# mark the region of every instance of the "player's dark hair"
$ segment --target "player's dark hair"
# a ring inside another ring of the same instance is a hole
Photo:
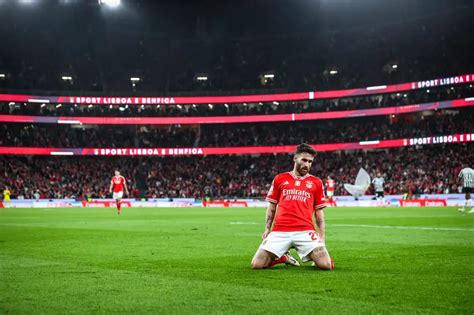
[[[296,154],[307,153],[313,156],[315,156],[317,153],[317,151],[311,146],[306,143],[303,143],[298,146],[297,146],[296,150]]]

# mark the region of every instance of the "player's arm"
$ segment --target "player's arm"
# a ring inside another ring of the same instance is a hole
[[[271,231],[276,212],[276,204],[271,202],[269,202],[266,212],[266,216],[265,227],[264,234],[263,232],[262,238],[265,239]]]
[[[112,193],[113,185],[113,181],[111,180],[109,189],[109,193]]]
[[[127,196],[129,195],[129,193],[126,181],[124,178],[124,189]]]
[[[325,224],[324,213],[323,209],[318,209],[314,212],[315,214],[315,219],[316,225],[318,229],[321,240],[324,242],[325,238]]]

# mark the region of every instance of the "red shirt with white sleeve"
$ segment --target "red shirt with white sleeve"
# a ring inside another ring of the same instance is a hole
[[[113,192],[119,192],[123,191],[125,180],[126,179],[122,176],[120,175],[118,176],[113,176],[112,180],[111,181],[113,185]]]
[[[272,231],[279,232],[290,232],[314,230],[313,216],[315,210],[323,209],[327,206],[325,200],[322,181],[317,177],[308,174],[301,177],[296,175],[292,172],[285,172],[277,175],[274,179],[271,187],[267,195],[266,200],[270,202],[278,205],[277,211]]]

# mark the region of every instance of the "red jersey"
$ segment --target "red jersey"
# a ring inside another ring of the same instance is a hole
[[[271,187],[268,193],[266,200],[274,204],[278,204],[278,208],[275,219],[272,231],[289,232],[314,230],[313,216],[315,211],[326,207],[322,181],[317,177],[308,174],[301,177],[297,176],[292,172],[285,172],[277,175],[274,179]]]
[[[335,181],[332,179],[326,179],[326,181],[325,182],[327,191],[334,191]]]
[[[113,192],[119,192],[123,191],[123,187],[125,182],[125,178],[123,176],[119,175],[120,176],[113,176],[112,180],[111,181],[113,185]]]

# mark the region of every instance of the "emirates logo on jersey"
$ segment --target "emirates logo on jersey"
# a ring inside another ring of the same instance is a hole
[[[295,186],[300,186],[301,185],[301,181],[297,180],[296,182],[295,180]]]
[[[306,182],[306,186],[309,190],[310,189],[313,187],[313,183],[309,181],[310,182]]]

